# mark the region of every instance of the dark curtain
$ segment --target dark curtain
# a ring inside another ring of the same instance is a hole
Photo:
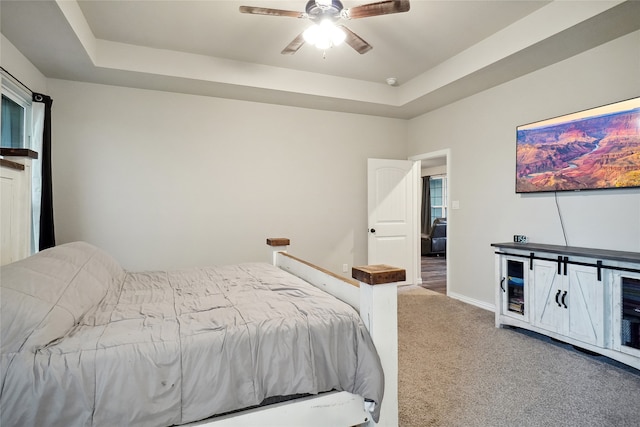
[[[426,176],[422,178],[422,196],[421,219],[421,234],[429,234],[431,226],[431,222],[430,185],[430,176]]]
[[[45,114],[43,130],[43,146],[41,155],[42,175],[42,184],[41,203],[39,245],[39,250],[43,250],[55,246],[55,241],[53,209],[52,175],[51,170],[51,109],[53,101],[50,97],[43,94],[33,93],[33,102],[41,102],[45,104]]]

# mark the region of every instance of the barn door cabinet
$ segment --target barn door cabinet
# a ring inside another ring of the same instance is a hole
[[[562,336],[567,336],[585,343],[596,345],[600,347],[604,346],[604,292],[605,282],[597,280],[597,269],[588,266],[569,264],[567,256],[559,256],[558,260],[553,261],[534,259],[531,273],[533,277],[531,282],[534,296],[532,300],[533,325]],[[582,263],[588,263],[589,259],[580,257],[573,260]]]
[[[507,325],[528,329],[621,362],[640,370],[640,253],[528,243],[494,243],[496,278],[496,327]]]

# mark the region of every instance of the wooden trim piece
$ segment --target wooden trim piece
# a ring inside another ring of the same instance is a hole
[[[22,148],[0,148],[0,155],[8,157],[24,157],[34,159],[38,159],[38,153],[30,149]]]
[[[388,265],[380,264],[378,265],[371,265],[355,267],[352,268],[352,277],[357,280],[372,285],[399,282],[406,280],[406,271],[403,269],[390,266]]]
[[[25,165],[10,160],[4,159],[0,159],[0,166],[9,168],[22,171],[25,169]]]
[[[266,243],[267,241],[267,245],[272,246],[286,246],[290,245],[290,239],[286,238],[267,238]]]
[[[281,255],[290,258],[299,262],[322,272],[330,276],[340,280],[352,286],[359,287],[359,282],[355,280],[338,275],[330,271],[306,261],[296,257],[282,251]]]

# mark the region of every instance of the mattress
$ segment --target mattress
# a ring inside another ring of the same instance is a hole
[[[172,271],[126,272],[108,254],[86,243],[78,242],[44,251],[30,258],[2,267],[0,298],[2,306],[0,424],[4,426],[167,426],[191,422],[258,404],[269,397],[346,390],[377,403],[374,419],[378,418],[384,380],[380,362],[372,342],[357,312],[353,308],[302,280],[267,263],[249,263]]]

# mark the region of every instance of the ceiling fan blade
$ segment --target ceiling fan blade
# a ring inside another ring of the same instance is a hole
[[[297,18],[306,18],[306,12],[300,12],[276,9],[247,6],[240,6],[238,10],[242,13],[255,14],[262,15],[281,16]]]
[[[304,45],[305,41],[303,35],[303,33],[301,33],[293,40],[282,50],[281,54],[287,54],[291,55],[295,53]]]
[[[342,13],[349,19],[356,19],[381,15],[405,12],[410,10],[410,0],[387,0],[353,7],[354,8],[346,9]]]
[[[345,32],[346,36],[345,42],[351,47],[359,53],[362,54],[366,53],[372,49],[372,46],[359,36],[352,31],[346,27],[342,25],[338,26]]]

